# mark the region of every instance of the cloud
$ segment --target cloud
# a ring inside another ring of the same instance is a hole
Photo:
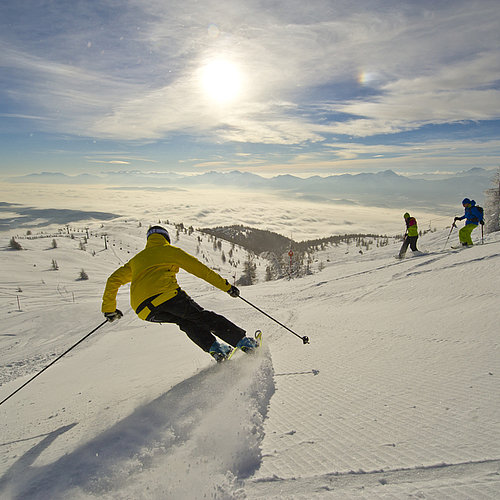
[[[461,61],[441,69],[434,74],[426,76],[417,76],[412,79],[403,79],[389,83],[382,88],[383,94],[373,99],[352,101],[334,107],[337,112],[363,117],[332,125],[329,130],[333,133],[362,137],[379,134],[393,133],[418,128],[428,124],[454,123],[469,120],[494,120],[499,118],[500,98],[500,90],[492,87],[500,78],[500,70],[495,62],[499,55],[490,53],[481,55],[469,61]]]
[[[0,117],[9,118],[13,118],[25,120],[46,120],[49,118],[39,116],[14,113],[0,113]]]
[[[113,164],[123,164],[127,165],[131,163],[129,161],[115,160],[107,160],[109,161],[101,160],[89,160],[89,162],[94,163]]]
[[[356,142],[331,142],[325,143],[322,152],[311,152],[289,155],[286,161],[278,157],[266,162],[252,164],[252,171],[261,174],[267,173],[292,172],[296,175],[308,175],[312,173],[325,174],[351,172],[374,172],[390,169],[401,172],[431,172],[436,170],[449,171],[451,166],[457,171],[475,167],[491,168],[498,163],[498,152],[500,148],[500,140],[496,139],[486,140],[460,140],[459,144],[450,138],[449,140],[407,141],[400,144],[364,144]],[[228,164],[227,171],[236,168],[243,169],[246,163],[244,159],[239,162],[235,160]]]
[[[133,0],[119,8],[105,1],[97,15],[93,4],[36,11],[24,16],[21,34],[10,30],[0,38],[1,62],[10,73],[9,100],[32,110],[12,115],[36,117],[45,131],[143,143],[172,139],[180,134],[211,143],[249,143],[265,145],[321,145],[333,135],[364,137],[414,130],[428,124],[454,123],[466,120],[494,120],[500,118],[500,107],[497,33],[500,16],[496,2],[489,1],[444,3],[414,2],[360,2],[345,4],[327,1],[297,2],[276,2],[263,9],[260,1],[235,1],[229,6],[211,0],[174,2]],[[204,95],[200,79],[200,67],[214,56],[223,57],[237,64],[243,75],[242,99],[223,106]],[[34,32],[36,27],[43,32],[38,42]]]
[[[350,203],[317,203],[295,197],[281,197],[261,191],[255,192],[233,191],[230,187],[219,191],[198,189],[180,190],[169,190],[167,198],[163,190],[156,191],[149,189],[112,189],[96,186],[90,190],[70,189],[66,186],[30,184],[0,186],[0,194],[18,200],[46,208],[49,199],[50,207],[72,209],[92,208],[119,214],[124,217],[141,217],[143,225],[167,218],[171,221],[182,222],[187,226],[192,225],[196,228],[223,226],[235,224],[247,224],[263,229],[280,233],[297,241],[345,233],[373,233],[375,227],[378,234],[399,234],[401,230],[401,208],[388,208],[361,206]],[[431,210],[416,210],[412,210],[422,225],[437,214]],[[228,209],[228,198],[231,202]]]
[[[46,121],[43,130],[86,135],[90,135],[90,128],[96,117],[111,112],[113,106],[130,93],[132,88],[138,89],[124,81],[114,79],[108,75],[93,72],[84,67],[80,67],[60,62],[55,62],[42,57],[18,50],[0,42],[0,50],[2,54],[2,65],[9,67],[16,76],[12,79],[12,87],[8,92],[10,99],[20,102],[22,107],[29,106],[37,113],[37,120]]]

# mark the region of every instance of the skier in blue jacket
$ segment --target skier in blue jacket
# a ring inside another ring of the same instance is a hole
[[[483,214],[477,207],[475,201],[465,198],[462,202],[465,212],[462,217],[455,217],[454,221],[466,219],[465,226],[460,229],[459,234],[459,239],[463,247],[464,246],[472,246],[473,244],[471,236],[472,231],[480,224],[484,224]]]

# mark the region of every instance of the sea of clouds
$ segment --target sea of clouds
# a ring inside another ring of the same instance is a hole
[[[393,235],[404,232],[403,212],[409,211],[418,218],[421,228],[444,227],[453,215],[419,210],[413,211],[411,205],[398,208],[381,208],[341,202],[333,203],[308,201],[292,196],[288,197],[282,193],[240,191],[232,188],[216,189],[189,188],[183,189],[127,189],[98,186],[70,186],[31,184],[0,184],[0,196],[9,206],[4,208],[8,210],[10,223],[2,225],[4,230],[26,231],[43,219],[44,208],[48,215],[51,209],[67,210],[68,223],[79,222],[78,210],[87,212],[80,214],[82,222],[87,221],[91,212],[104,212],[140,222],[145,225],[157,223],[161,220],[199,228],[240,224],[280,233],[297,241],[325,237],[333,234],[356,233],[371,233]],[[12,214],[16,212],[16,208],[23,209],[23,214],[12,222]],[[64,217],[53,222],[59,224],[64,223]],[[29,206],[34,208],[32,215],[25,208]],[[0,211],[0,218],[5,218],[4,214]]]

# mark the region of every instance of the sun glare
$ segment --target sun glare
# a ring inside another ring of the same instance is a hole
[[[226,60],[215,60],[206,64],[201,70],[201,84],[207,96],[216,101],[221,102],[229,102],[235,99],[241,93],[242,80],[241,73],[235,64]]]

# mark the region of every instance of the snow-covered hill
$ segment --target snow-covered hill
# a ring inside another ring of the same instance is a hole
[[[220,367],[172,325],[146,324],[129,311],[126,286],[119,294],[119,306],[126,314],[119,322],[107,324],[0,407],[0,497],[8,499],[200,499],[425,498],[442,499],[497,498],[500,487],[500,378],[498,286],[500,282],[500,234],[492,235],[468,250],[443,250],[449,230],[423,235],[418,244],[427,254],[396,261],[397,243],[362,253],[331,248],[322,258],[325,268],[301,279],[263,282],[242,289],[242,296],[311,341],[308,346],[241,300],[234,299],[184,272],[178,281],[201,305],[222,313],[251,333],[257,328],[264,330],[264,345],[256,357],[241,357]],[[75,239],[47,227],[47,238],[19,239],[25,251],[6,250],[11,234],[0,234],[0,301],[2,308],[0,339],[0,401],[103,321],[99,303],[107,276],[144,245],[144,226],[118,218],[110,222],[84,225]],[[235,268],[205,236],[180,232],[176,244],[199,257],[231,280]],[[90,280],[78,280],[82,268]],[[170,227],[175,242],[177,229]]]

